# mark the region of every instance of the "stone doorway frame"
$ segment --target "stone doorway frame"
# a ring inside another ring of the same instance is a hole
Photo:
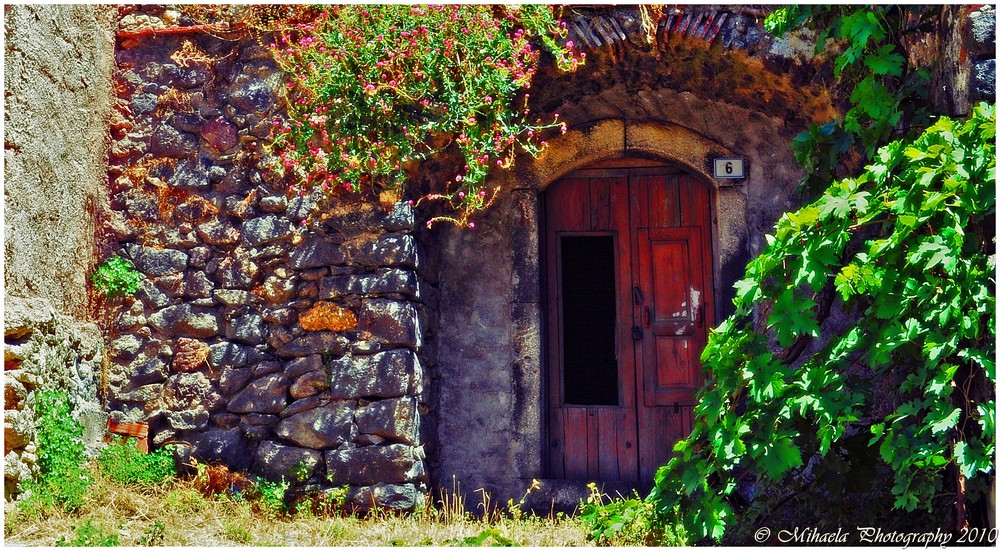
[[[639,122],[620,119],[604,119],[580,130],[575,130],[549,140],[548,148],[536,159],[524,154],[515,165],[515,170],[497,175],[491,182],[511,192],[511,245],[514,287],[511,308],[514,361],[511,367],[515,394],[522,397],[521,410],[514,413],[512,442],[518,459],[517,474],[523,485],[531,484],[531,479],[547,477],[546,366],[541,285],[544,277],[538,241],[542,225],[539,196],[548,185],[574,170],[602,161],[624,158],[641,158],[676,165],[712,188],[712,265],[716,320],[724,319],[729,312],[729,293],[724,291],[735,281],[723,265],[745,265],[749,258],[746,189],[752,178],[737,180],[717,180],[711,176],[712,159],[720,157],[742,157],[739,153],[685,127],[670,123]],[[742,154],[747,161],[749,176],[754,159]]]

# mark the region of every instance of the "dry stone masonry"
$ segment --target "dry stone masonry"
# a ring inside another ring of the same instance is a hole
[[[160,22],[172,13],[153,8],[124,17],[117,55],[120,93],[109,172],[114,248],[146,277],[138,293],[120,304],[111,324],[117,334],[110,347],[109,400],[112,418],[149,422],[153,446],[181,443],[181,461],[217,462],[320,488],[350,485],[349,501],[360,510],[377,505],[407,510],[419,506],[427,489],[421,431],[425,378],[419,358],[423,337],[416,302],[420,300],[413,212],[405,202],[346,201],[328,207],[321,224],[305,225],[303,220],[316,209],[315,197],[290,196],[284,184],[259,161],[274,119],[283,112],[282,78],[266,51],[255,40],[197,34],[152,34],[133,40],[127,30]]]

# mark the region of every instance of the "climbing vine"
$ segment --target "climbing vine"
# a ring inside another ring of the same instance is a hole
[[[736,312],[712,333],[702,359],[713,380],[699,395],[693,433],[674,448],[678,455],[656,474],[656,486],[648,499],[665,515],[681,514],[686,529],[700,537],[721,538],[734,512],[728,500],[743,473],[780,483],[816,457],[825,457],[851,433],[863,433],[894,472],[895,507],[903,510],[932,509],[945,486],[976,496],[985,492],[994,469],[995,301],[993,221],[995,214],[995,111],[983,103],[964,124],[943,117],[914,142],[896,141],[878,150],[877,159],[860,176],[835,182],[815,202],[781,217],[762,254],[748,265],[746,278],[737,283]],[[800,356],[807,341],[816,337],[835,297],[857,314],[856,322],[806,358]],[[899,380],[899,402],[888,414],[877,415],[872,379]],[[965,510],[956,511],[956,523],[961,525]]]
[[[926,127],[930,122],[927,98],[928,71],[907,66],[903,41],[908,36],[927,31],[931,21],[941,8],[902,5],[850,6],[792,5],[775,10],[764,21],[765,30],[779,37],[793,27],[804,27],[817,31],[816,54],[829,48],[828,39],[839,40],[842,50],[833,61],[833,74],[845,89],[849,107],[842,118],[823,124],[813,124],[792,141],[792,150],[804,169],[803,185],[805,193],[816,193],[836,178],[838,167],[862,166],[873,157],[878,148],[893,139],[900,138]]]
[[[401,191],[419,162],[447,150],[457,151],[465,163],[453,174],[442,175],[442,188],[417,200],[444,200],[456,213],[430,219],[428,225],[441,220],[472,228],[471,215],[491,204],[497,190],[485,188],[484,178],[494,167],[509,168],[519,150],[535,155],[546,145],[541,136],[549,129],[566,129],[555,114],[552,121],[530,117],[527,91],[539,64],[541,48],[553,55],[559,68],[570,71],[583,62],[584,54],[575,54],[573,41],[562,42],[568,32],[550,7],[534,5],[506,7],[482,5],[419,6],[399,5],[348,5],[322,10],[316,18],[279,32],[271,51],[288,77],[288,119],[274,121],[275,150],[292,193],[318,189],[329,195],[342,188],[356,192],[367,187]]]

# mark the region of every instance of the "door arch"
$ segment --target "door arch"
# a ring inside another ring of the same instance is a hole
[[[713,319],[712,188],[677,166],[623,158],[575,171],[552,183],[544,193],[543,245],[546,281],[549,473],[552,478],[649,483],[659,466],[668,462],[674,442],[690,433],[695,392],[703,383],[699,358]]]

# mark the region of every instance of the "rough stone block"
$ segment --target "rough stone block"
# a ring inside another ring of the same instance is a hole
[[[211,352],[210,348],[202,342],[194,339],[180,338],[176,343],[172,365],[174,372],[190,372],[199,370],[205,363],[209,357]]]
[[[334,484],[348,484],[369,485],[379,483],[402,483],[423,480],[425,475],[421,449],[402,444],[394,444],[386,446],[374,446],[328,451],[324,454],[328,476]]]
[[[246,252],[244,251],[236,256],[223,258],[219,262],[215,276],[222,287],[228,288],[249,290],[253,285],[259,270],[259,266],[253,261],[245,256]]]
[[[304,447],[314,449],[331,449],[339,446],[351,437],[354,408],[354,402],[338,401],[322,407],[318,407],[286,418],[277,425],[274,430],[277,435],[284,439]]]
[[[397,346],[410,348],[415,350],[421,346],[422,340],[417,311],[411,303],[382,299],[363,300],[359,318],[358,329],[371,333],[370,340],[388,346]]]
[[[259,314],[251,313],[246,315],[238,317],[232,320],[226,329],[225,336],[229,339],[235,341],[253,345],[263,343],[266,339],[266,326],[263,319]]]
[[[247,365],[252,349],[248,347],[228,342],[220,342],[210,346],[210,358],[211,364],[214,368],[235,367],[241,367]]]
[[[158,309],[167,306],[170,302],[169,297],[157,288],[155,284],[148,279],[144,279],[140,284],[135,296],[151,309]]]
[[[209,412],[202,408],[193,410],[177,411],[168,411],[165,415],[167,422],[172,429],[180,431],[192,430],[199,431],[207,428],[209,420]]]
[[[339,298],[350,295],[381,295],[393,293],[397,293],[406,297],[415,299],[419,298],[419,289],[416,275],[413,271],[397,269],[389,269],[376,274],[356,275],[342,275],[323,278],[320,285],[319,297],[323,299]]]
[[[246,291],[231,289],[222,289],[214,291],[213,296],[215,300],[227,306],[240,306],[248,304],[251,302],[254,296],[250,292]]]
[[[169,185],[176,188],[188,188],[203,189],[210,188],[211,184],[208,178],[207,171],[200,160],[192,159],[187,159],[178,163],[174,173],[168,181]]]
[[[237,413],[279,413],[286,408],[288,400],[287,394],[290,382],[281,374],[273,374],[254,381],[229,401],[228,410]]]
[[[298,324],[307,331],[319,331],[324,330],[337,332],[352,329],[358,325],[357,317],[351,310],[341,307],[331,302],[323,302],[316,303],[312,308],[300,315]]]
[[[231,396],[245,387],[253,377],[251,368],[236,368],[227,366],[222,369],[220,376],[219,383],[220,391],[227,396]]]
[[[172,157],[183,157],[197,150],[198,144],[197,138],[191,134],[182,132],[168,125],[164,124],[159,126],[154,131],[150,143],[149,152],[155,156]]]
[[[202,271],[189,272],[185,275],[183,285],[183,295],[188,298],[208,298],[212,296],[214,285]]]
[[[319,474],[323,466],[322,453],[315,451],[291,446],[283,445],[273,441],[265,440],[260,444],[255,455],[255,461],[256,469],[262,472],[266,478],[278,482],[283,476],[285,480],[295,480],[297,475],[293,471],[304,468],[304,474],[303,479],[308,479]]]
[[[309,234],[297,245],[290,255],[291,267],[298,270],[323,267],[334,265],[343,264],[346,259],[345,253],[341,246],[339,240],[319,234]]]
[[[287,219],[274,216],[265,216],[260,218],[255,218],[245,221],[242,227],[242,237],[244,242],[249,245],[255,247],[289,237],[292,232],[291,224]]]
[[[284,370],[285,375],[291,379],[297,378],[309,372],[323,369],[323,363],[321,354],[315,354],[295,359],[290,361],[285,365]]]
[[[423,508],[425,501],[424,495],[412,484],[390,484],[381,483],[371,486],[364,486],[352,488],[347,495],[347,502],[355,512],[368,512],[373,505],[395,511],[413,511]]]
[[[420,370],[417,356],[411,350],[392,350],[369,356],[345,356],[331,362],[331,395],[335,398],[349,398],[370,397],[391,398],[418,393],[420,389],[419,376]]]
[[[403,398],[380,400],[359,408],[355,414],[355,419],[360,433],[373,434],[394,441],[410,444],[417,444],[419,429],[419,418],[416,401],[413,397],[408,396]]]
[[[324,331],[318,332],[310,333],[293,340],[278,349],[277,353],[279,357],[288,358],[306,356],[319,353],[328,353],[334,355],[338,355],[343,354],[346,349],[348,342],[346,338],[335,333]]]
[[[147,403],[159,398],[166,384],[148,384],[128,391],[115,393],[113,391],[111,397],[112,401],[138,403]]]
[[[255,448],[239,429],[219,429],[208,431],[204,433],[189,436],[185,439],[192,445],[191,454],[196,456],[201,463],[222,463],[235,470],[246,469],[251,465],[254,455]]]
[[[415,268],[417,264],[417,254],[416,243],[411,235],[394,235],[382,237],[375,241],[362,245],[355,253],[352,259],[355,264],[372,267],[398,267]]]
[[[157,277],[181,273],[186,269],[188,261],[188,255],[182,251],[171,249],[155,249],[134,244],[129,244],[125,248],[137,270],[150,277]]]
[[[259,205],[261,210],[268,213],[279,213],[284,212],[287,207],[288,202],[286,197],[282,195],[278,195],[274,196],[267,196],[260,199]]]
[[[224,152],[234,147],[239,141],[238,131],[237,127],[220,117],[208,121],[201,126],[201,136],[209,146],[218,152]]]
[[[198,235],[205,243],[216,246],[223,245],[230,245],[236,243],[240,238],[240,230],[226,220],[213,219],[198,225],[196,229]]]
[[[186,303],[165,308],[149,316],[148,320],[150,325],[162,333],[169,336],[183,336],[195,338],[207,338],[218,334],[219,329],[217,316],[211,311],[192,307]]]
[[[329,378],[326,373],[320,370],[307,373],[297,378],[290,388],[290,393],[293,399],[298,399],[304,398],[318,394],[329,387]]]
[[[194,410],[201,408],[209,411],[213,411],[219,408],[224,404],[224,400],[206,376],[200,372],[180,373],[170,376],[163,385],[160,401],[162,409],[169,411]]]
[[[254,378],[258,378],[275,373],[278,373],[282,371],[282,363],[275,361],[265,361],[256,364],[253,368],[253,372]]]
[[[983,100],[990,101],[996,97],[996,82],[995,59],[985,60],[972,63],[972,72],[970,96],[974,100]]]
[[[329,395],[318,395],[296,400],[279,414],[283,419],[315,408],[329,402]]]

